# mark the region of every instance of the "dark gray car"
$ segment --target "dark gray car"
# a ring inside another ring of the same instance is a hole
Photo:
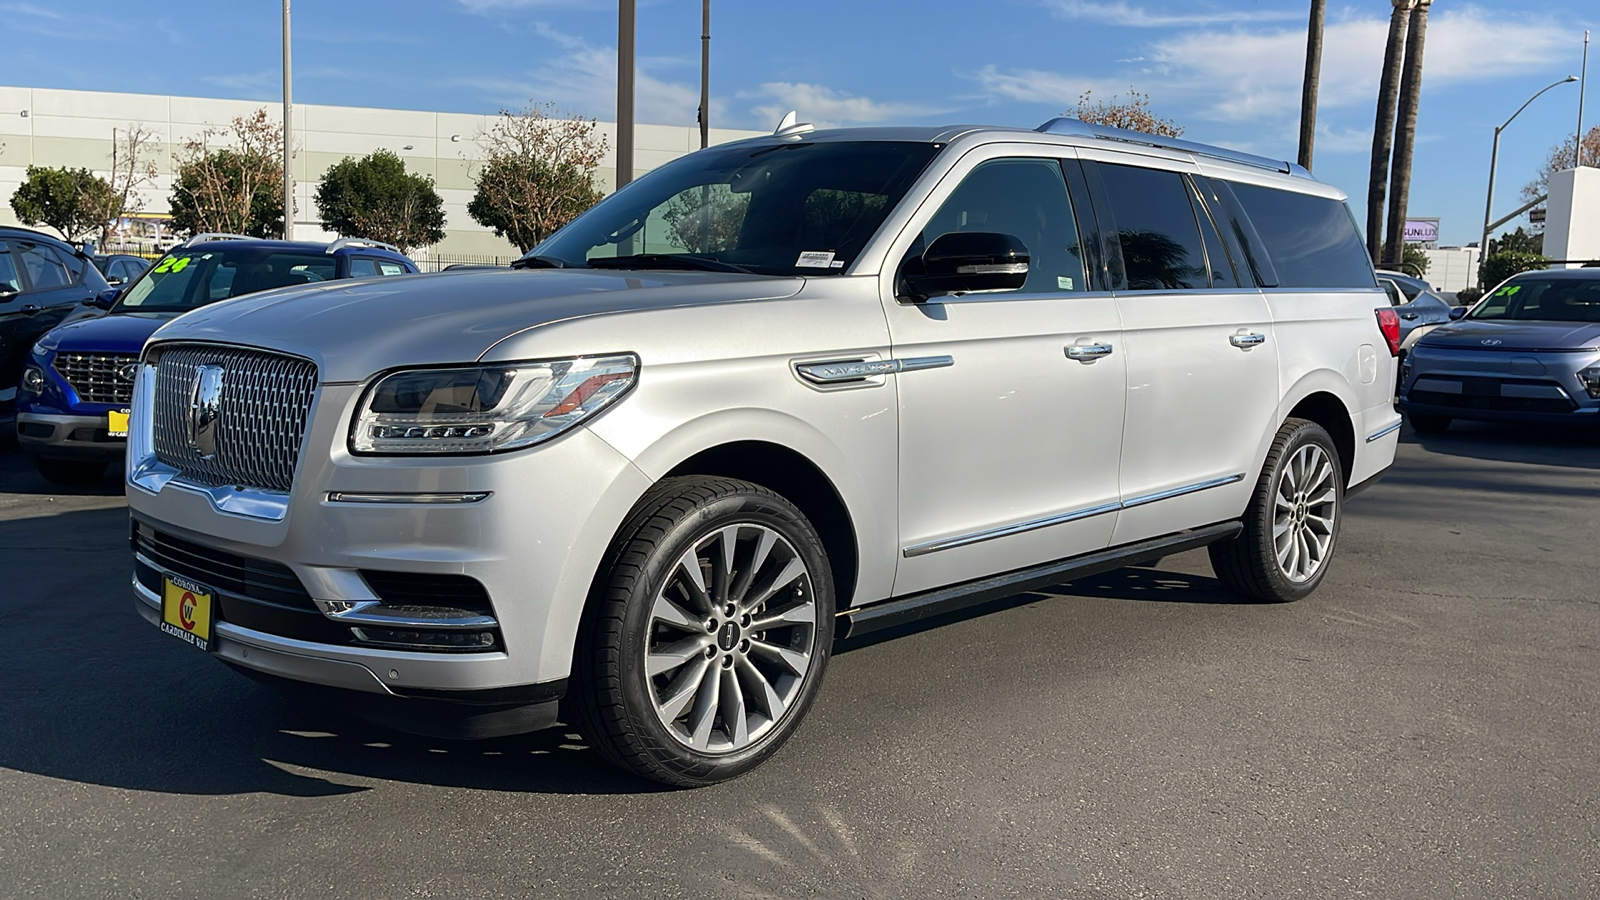
[[[1432,330],[1417,341],[1402,366],[1400,407],[1417,431],[1443,431],[1453,419],[1584,424],[1594,427],[1600,420],[1600,268],[1525,272],[1503,283],[1453,323]]]

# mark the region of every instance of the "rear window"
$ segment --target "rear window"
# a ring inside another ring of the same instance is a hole
[[[1375,288],[1376,284],[1372,268],[1353,218],[1345,204],[1337,200],[1231,181],[1230,186],[1252,222],[1276,270],[1280,288]]]
[[[275,288],[310,284],[335,278],[335,259],[325,254],[255,249],[235,249],[175,253],[163,258],[120,299],[114,308],[118,311],[182,312],[219,300]]]

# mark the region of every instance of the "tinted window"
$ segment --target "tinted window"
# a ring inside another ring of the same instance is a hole
[[[1240,286],[1233,273],[1233,264],[1222,244],[1222,237],[1218,234],[1214,213],[1207,211],[1205,202],[1196,202],[1194,206],[1200,220],[1200,236],[1206,243],[1206,261],[1211,267],[1211,286],[1215,288],[1231,288]]]
[[[1180,173],[1119,165],[1102,164],[1098,167],[1113,207],[1129,290],[1171,290],[1209,287],[1202,242],[1188,187]]]
[[[1234,182],[1231,187],[1271,257],[1280,286],[1298,288],[1371,288],[1375,286],[1373,270],[1354,221],[1345,204],[1337,200]]]
[[[67,286],[73,281],[66,267],[55,253],[48,248],[28,243],[20,243],[19,247],[23,265],[26,269],[33,289],[38,290]]]
[[[1542,278],[1518,278],[1503,285],[1476,307],[1468,317],[1473,319],[1501,319],[1600,323],[1600,279]]]
[[[20,292],[21,284],[16,266],[6,244],[0,242],[0,290],[11,292]]]
[[[213,301],[274,288],[309,284],[333,279],[335,259],[322,253],[311,254],[250,248],[226,250],[179,252],[162,259],[117,302],[115,311],[187,311]]]
[[[350,265],[350,277],[356,278],[365,277],[376,277],[378,274],[376,265],[372,259],[364,258],[352,258]]]
[[[1030,256],[1030,269],[1023,291],[1045,293],[1087,290],[1087,285],[1076,225],[1060,163],[1051,159],[1008,159],[985,162],[973,170],[948,198],[922,232],[920,247],[913,247],[913,254],[925,248],[942,234],[953,232],[995,232],[1013,235],[1025,244]]]
[[[379,261],[378,264],[381,276],[393,276],[409,274],[405,267],[397,263],[385,261]]]

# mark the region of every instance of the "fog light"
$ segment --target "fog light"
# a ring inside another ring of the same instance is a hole
[[[482,631],[476,632],[402,630],[364,626],[351,628],[352,635],[362,643],[403,649],[441,651],[485,651],[494,648],[495,640],[493,632]]]
[[[1579,379],[1591,399],[1600,399],[1600,365],[1583,369],[1577,373]]]
[[[29,394],[41,394],[45,384],[45,378],[42,370],[33,366],[27,366],[24,370],[20,383],[22,391]]]

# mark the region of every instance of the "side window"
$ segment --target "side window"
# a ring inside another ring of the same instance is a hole
[[[1398,286],[1393,280],[1386,278],[1380,278],[1379,283],[1384,289],[1389,298],[1392,306],[1398,307],[1406,304],[1408,300]]]
[[[923,250],[941,235],[953,232],[999,232],[1019,238],[1027,248],[1030,256],[1030,271],[1022,291],[1032,293],[1082,292],[1088,289],[1078,232],[1060,163],[1052,159],[1000,159],[978,165],[958,186],[921,233],[920,246]]]
[[[1102,163],[1098,167],[1110,199],[1130,290],[1177,290],[1209,287],[1202,241],[1193,205],[1183,176],[1176,172]]]
[[[5,243],[0,242],[0,292],[16,293],[22,291],[22,286],[18,271],[8,247]]]
[[[19,247],[23,265],[26,269],[33,289],[40,290],[68,286],[73,282],[68,270],[56,254],[48,248],[29,243],[20,243]]]
[[[1333,199],[1237,182],[1230,187],[1249,218],[1271,258],[1281,286],[1295,288],[1373,288],[1375,283],[1373,271],[1353,218],[1344,203]]]
[[[379,260],[377,264],[381,275],[386,277],[409,274],[405,267],[395,262],[383,261]]]
[[[225,299],[231,296],[233,284],[238,271],[237,266],[230,264],[222,264],[216,266],[213,270],[207,286],[207,297],[208,301]]]
[[[1236,288],[1240,286],[1232,263],[1217,229],[1214,214],[1203,200],[1196,195],[1191,194],[1198,215],[1209,271],[1211,288]]]
[[[378,273],[375,261],[369,258],[355,257],[350,262],[349,277],[355,278],[366,277],[376,277]]]

